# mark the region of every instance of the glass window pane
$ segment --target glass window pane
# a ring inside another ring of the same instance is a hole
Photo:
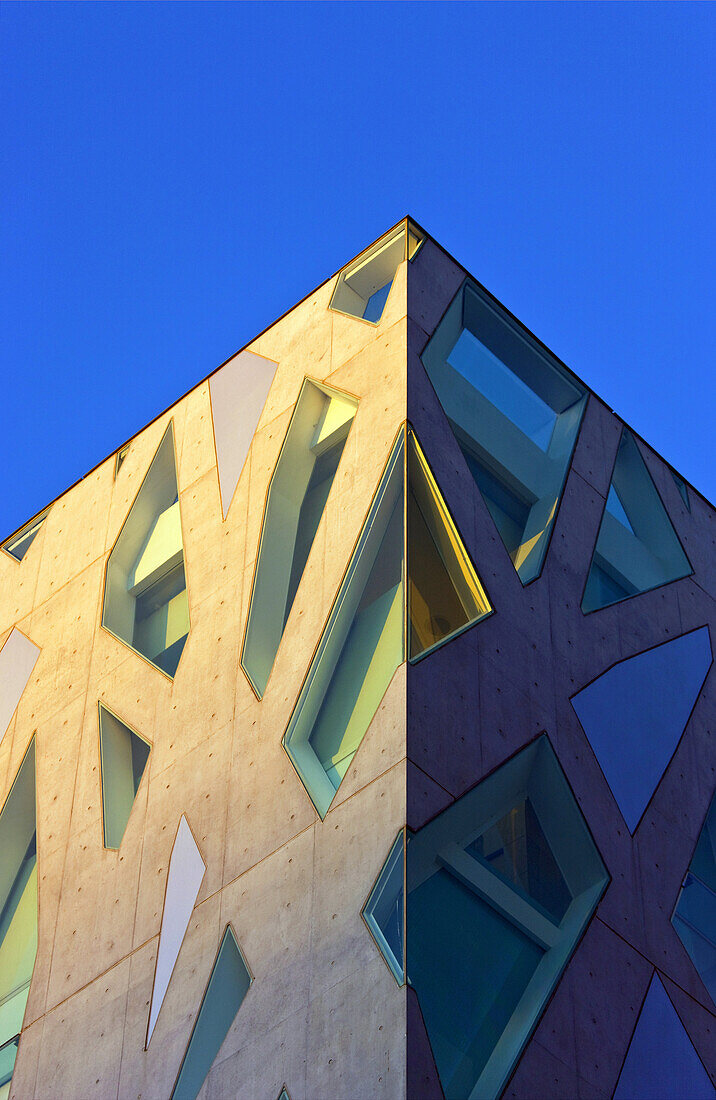
[[[445,1094],[451,1098],[468,1097],[543,956],[543,950],[445,870],[441,870],[408,896],[408,918],[410,939],[409,976],[418,997]]]
[[[493,1098],[500,1093],[605,887],[609,878],[547,737],[542,736],[413,834],[407,847],[406,962],[408,980],[416,991],[446,1098]]]
[[[103,626],[171,677],[175,675],[190,627],[172,426],[170,422],[108,560],[103,606]]]
[[[47,511],[41,515],[32,520],[18,533],[2,544],[2,547],[18,561],[22,561],[24,557],[38,533],[47,516]]]
[[[534,901],[557,922],[561,921],[573,899],[557,863],[529,798],[523,798],[503,816],[470,844],[466,850],[488,865],[492,871],[500,875]]]
[[[150,746],[114,715],[100,704],[99,711],[101,777],[103,807],[104,843],[106,847],[116,849],[120,847],[134,802],[150,754]]]
[[[37,907],[38,903],[35,802],[35,744],[34,739],[27,751],[7,799],[0,813],[0,1046],[6,1070],[11,1075],[15,1054],[11,1040],[21,1032],[37,948]]]
[[[301,390],[269,487],[251,598],[247,630],[242,652],[242,666],[259,697],[264,693],[276,655],[357,408],[357,401],[343,393],[307,380]]]
[[[403,464],[404,444],[402,431],[389,459],[285,735],[283,743],[321,817],[325,815],[396,669],[403,662]]]
[[[330,303],[330,309],[376,324],[380,321],[397,269],[404,260],[412,260],[423,240],[410,222],[404,222],[378,241],[343,269],[339,276]]]
[[[363,916],[380,950],[399,984],[403,984],[404,976],[403,947],[404,847],[404,835],[402,831],[397,837],[363,910]]]
[[[408,588],[410,638],[410,658],[414,659],[485,616],[492,609],[415,436],[411,430],[408,434],[408,491],[407,514]]]
[[[509,316],[492,303],[476,285],[467,281],[449,308],[422,355],[423,362],[463,454],[523,584],[539,576],[587,398],[586,390]]]
[[[251,984],[251,976],[230,927],[227,926],[196,1021],[172,1096],[172,1100],[195,1100]]]
[[[582,604],[582,611],[590,612],[688,575],[692,570],[631,433],[623,429],[606,504],[599,530]]]

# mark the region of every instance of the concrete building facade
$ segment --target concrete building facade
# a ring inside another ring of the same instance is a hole
[[[407,218],[301,302],[4,543],[0,560],[0,1097],[307,1100],[716,1096],[716,686],[711,659],[716,617],[714,509],[420,228]]]

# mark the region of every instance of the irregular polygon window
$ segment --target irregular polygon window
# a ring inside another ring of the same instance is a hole
[[[397,667],[403,662],[403,472],[404,438],[402,431],[392,452],[287,729],[283,743],[321,817],[325,815]]]
[[[687,874],[683,882],[672,919],[673,924],[712,999],[716,1004],[716,795],[712,801]]]
[[[252,982],[252,978],[230,926],[227,926],[221,943],[172,1095],[172,1100],[195,1100]]]
[[[370,247],[340,273],[330,304],[331,309],[377,324],[381,318],[398,266],[405,260],[412,260],[422,242],[422,238],[411,222],[405,221]]]
[[[687,510],[691,512],[690,498],[687,484],[684,481],[675,471],[672,471],[672,476],[681,497],[683,503]]]
[[[399,985],[404,983],[404,883],[405,863],[404,859],[405,831],[400,831],[362,911],[363,918],[385,960]]]
[[[587,398],[586,389],[473,283],[468,280],[452,303],[423,353],[422,361],[475,480],[523,584],[535,579],[540,573]]]
[[[693,571],[631,433],[625,427],[622,433],[607,500],[600,527],[582,603],[582,610],[588,613],[688,575]]]
[[[290,612],[338,466],[357,407],[357,401],[346,394],[306,379],[303,385],[269,487],[241,663],[259,698],[263,695]]]
[[[680,741],[713,660],[708,626],[704,626],[617,663],[572,697],[572,704],[630,832],[634,832]]]
[[[405,660],[404,621],[406,616],[410,659],[420,657],[489,613],[491,608],[412,431],[402,430],[397,438],[284,737],[284,745],[322,818],[326,813],[398,666]],[[410,583],[410,598],[407,616],[404,597],[406,522],[407,526],[407,573]]]
[[[43,512],[40,516],[36,517],[27,524],[17,533],[1,545],[1,547],[18,561],[22,561],[43,524],[47,516],[49,509]]]
[[[0,815],[0,1088],[11,1080],[37,950],[38,905],[35,791],[35,742],[33,737]]]
[[[412,836],[407,848],[406,964],[409,981],[416,992],[445,1095],[451,1098],[498,1097],[607,883],[607,873],[547,738],[542,736]]]
[[[414,433],[409,429],[407,451],[407,530],[409,655],[412,661],[425,654],[485,616],[491,609],[486,595]]]
[[[171,677],[175,674],[189,631],[189,617],[172,424],[170,422],[108,560],[103,607],[103,626]]]
[[[117,452],[116,456],[114,474],[114,479],[116,479],[128,453],[130,445],[127,444]]]
[[[104,843],[105,847],[115,849],[120,847],[134,802],[151,750],[151,746],[100,703],[99,710],[100,748]]]

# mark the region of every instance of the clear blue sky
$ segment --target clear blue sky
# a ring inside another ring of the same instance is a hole
[[[2,178],[2,481],[0,535],[8,534],[277,317],[408,211],[712,501],[716,496],[713,444],[714,398],[714,83],[716,7],[710,4],[203,3],[5,3],[0,8],[0,151]]]

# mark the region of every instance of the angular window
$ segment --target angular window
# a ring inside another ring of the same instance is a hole
[[[104,843],[106,848],[119,849],[148,759],[152,747],[100,703],[99,716],[100,748]]]
[[[425,655],[489,613],[491,608],[412,431],[402,430],[397,438],[284,737],[284,745],[321,817],[326,813],[398,666],[405,660],[404,619],[405,615],[404,550],[407,523],[407,574],[409,582],[408,651],[412,659]]]
[[[582,609],[586,614],[688,575],[692,570],[631,433],[624,427],[622,434],[606,503],[582,602]]]
[[[380,951],[399,985],[404,983],[404,884],[405,862],[404,858],[405,832],[401,831],[396,839],[362,912],[363,918]]]
[[[26,753],[4,806],[0,812],[0,1088],[11,1080],[37,950],[38,909],[35,788],[35,742],[33,738]]]
[[[607,883],[607,873],[547,738],[542,736],[412,836],[407,849],[406,959],[408,979],[416,992],[445,1095],[451,1098],[498,1097]]]
[[[672,476],[681,497],[683,504],[690,513],[691,509],[688,487],[682,478],[674,471],[672,471]]]
[[[402,473],[404,450],[402,431],[380,484],[287,729],[283,743],[320,815],[324,817],[380,702],[396,670],[403,660],[403,514]]]
[[[572,697],[571,702],[631,834],[635,831],[681,739],[713,660],[708,626],[704,626],[617,663]]]
[[[303,384],[269,487],[251,598],[247,629],[241,657],[242,666],[259,698],[263,695],[294,600],[357,408],[357,400],[329,387],[307,380]]]
[[[467,463],[523,584],[535,579],[540,573],[587,398],[587,390],[474,284],[468,281],[453,301],[421,357]]]
[[[712,999],[716,1004],[716,795],[712,801],[672,917],[673,924]]]
[[[108,560],[103,607],[103,626],[172,678],[175,674],[189,631],[189,617],[174,449],[173,428],[170,422]]]
[[[491,610],[487,598],[414,433],[409,430],[407,452],[407,531],[409,656],[413,661],[454,636],[486,615]]]
[[[114,479],[116,480],[122,465],[128,453],[130,445],[127,444],[117,452],[116,456],[114,474]]]
[[[405,260],[412,261],[423,239],[411,222],[405,221],[363,253],[340,273],[330,304],[330,309],[376,324],[380,321],[398,266]]]
[[[199,1011],[189,1043],[172,1095],[172,1100],[195,1100],[252,982],[252,978],[231,928],[227,925]]]
[[[2,544],[2,548],[18,561],[22,561],[43,524],[47,516],[49,509],[47,509],[39,516],[33,519],[27,524],[16,534]]]

